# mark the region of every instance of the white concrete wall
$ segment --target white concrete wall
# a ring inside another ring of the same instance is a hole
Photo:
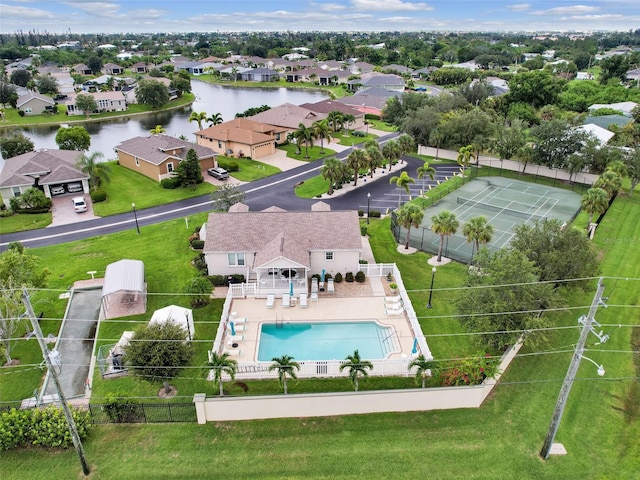
[[[329,261],[325,258],[325,251],[313,251],[310,255],[310,265],[311,269],[310,274],[320,274],[323,268],[334,277],[339,272],[343,274],[350,272],[357,273],[359,267],[360,253],[357,251],[333,251],[334,259]]]

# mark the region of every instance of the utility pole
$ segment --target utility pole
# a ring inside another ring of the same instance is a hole
[[[602,276],[598,282],[598,287],[594,297],[588,314],[584,321],[578,342],[577,342],[573,357],[561,388],[548,432],[539,455],[544,459],[548,459],[551,448],[560,423],[565,405],[580,364],[586,340],[591,330],[594,319],[598,306],[602,304],[602,296],[605,287],[602,283]]]
[[[47,347],[41,330],[39,324],[32,307],[27,289],[23,287],[23,301],[25,306],[35,334],[39,344],[50,375],[53,378],[59,400],[67,421],[72,440],[81,463],[84,475],[89,475],[90,470],[85,457],[83,447],[73,417],[61,388],[58,378],[58,374],[54,365],[54,363],[60,364],[59,353],[50,352]]]

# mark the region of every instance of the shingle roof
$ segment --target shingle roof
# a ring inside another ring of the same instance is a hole
[[[249,118],[255,121],[283,127],[297,129],[301,123],[308,127],[314,122],[326,118],[326,115],[313,112],[311,110],[288,103],[282,105],[257,114]]]
[[[135,137],[125,141],[116,146],[115,149],[137,157],[147,162],[155,165],[159,165],[169,158],[174,158],[185,159],[188,151],[193,148],[199,159],[215,156],[217,154],[212,149],[187,141],[166,135],[151,135],[147,137]],[[178,150],[175,154],[166,152]]]
[[[206,228],[205,253],[243,252],[260,252],[259,260],[255,261],[254,265],[261,265],[279,256],[283,256],[304,265],[309,265],[308,253],[312,251],[325,250],[361,250],[362,244],[357,211],[319,211],[273,212],[261,212],[229,213],[210,213]]]
[[[200,137],[223,141],[235,142],[250,145],[260,144],[265,142],[274,141],[274,137],[264,132],[271,132],[275,129],[273,126],[243,118],[239,118],[210,127],[194,133]]]
[[[5,164],[0,173],[0,186],[5,187],[28,185],[33,185],[35,176],[40,177],[39,184],[44,185],[88,179],[87,175],[75,167],[75,163],[82,152],[65,150],[40,150],[30,152],[5,160]]]
[[[605,115],[601,116],[588,116],[584,119],[583,124],[594,124],[599,126],[603,128],[607,128],[611,125],[614,124],[618,126],[623,127],[633,121],[633,119],[629,117],[621,115]]]
[[[51,105],[55,104],[54,100],[50,97],[30,91],[28,93],[19,97],[16,104],[17,108],[19,108],[33,99],[37,99],[47,103]]]
[[[355,116],[359,116],[363,115],[360,111],[355,108],[345,104],[336,101],[330,100],[325,100],[314,103],[308,103],[302,104],[299,106],[318,113],[327,114],[333,111],[338,111],[344,114],[351,114]]]

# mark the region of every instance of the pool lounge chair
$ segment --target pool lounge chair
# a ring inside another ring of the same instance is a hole
[[[283,294],[282,302],[282,306],[285,307],[290,307],[291,305],[291,296],[288,294]]]
[[[226,343],[229,345],[242,341],[244,339],[244,335],[237,335],[233,336],[229,335],[229,336]]]
[[[311,289],[311,293],[317,293],[319,289],[318,286],[318,279],[315,277],[313,277],[312,282]]]
[[[328,293],[332,294],[335,293],[334,280],[331,278],[327,280],[327,289]]]
[[[305,308],[308,307],[308,298],[306,293],[301,293],[299,299],[299,304],[301,308]]]
[[[234,322],[234,325],[243,324],[247,323],[248,319],[247,317],[241,317],[230,320]]]
[[[226,349],[222,352],[232,356],[238,356],[241,354],[241,350],[239,349]]]
[[[310,296],[311,301],[319,302],[318,301],[318,292],[312,292]]]
[[[268,308],[273,308],[275,300],[275,295],[273,294],[269,294],[267,295],[266,306]]]
[[[385,303],[397,303],[401,301],[401,297],[398,295],[394,296],[385,296]]]
[[[398,315],[402,315],[404,312],[404,308],[400,307],[399,308],[389,309],[385,308],[385,311],[386,315],[392,315],[390,316]]]

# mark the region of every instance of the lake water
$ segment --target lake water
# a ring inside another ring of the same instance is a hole
[[[232,120],[236,115],[250,108],[265,105],[273,107],[288,103],[299,105],[305,103],[312,103],[327,99],[328,95],[319,91],[307,89],[269,88],[242,88],[228,87],[192,80],[192,91],[196,96],[196,100],[191,106],[178,110],[128,118],[122,118],[84,124],[91,136],[91,146],[88,153],[101,152],[106,160],[115,158],[114,147],[123,141],[133,137],[146,135],[157,125],[163,125],[168,135],[177,136],[183,135],[190,141],[195,142],[194,132],[198,130],[198,123],[187,121],[192,111],[205,112],[209,115],[216,113],[220,113],[224,121]],[[35,148],[58,148],[55,139],[59,126],[33,127],[23,129],[23,133],[33,141]],[[11,131],[2,131],[2,136],[11,133]]]

